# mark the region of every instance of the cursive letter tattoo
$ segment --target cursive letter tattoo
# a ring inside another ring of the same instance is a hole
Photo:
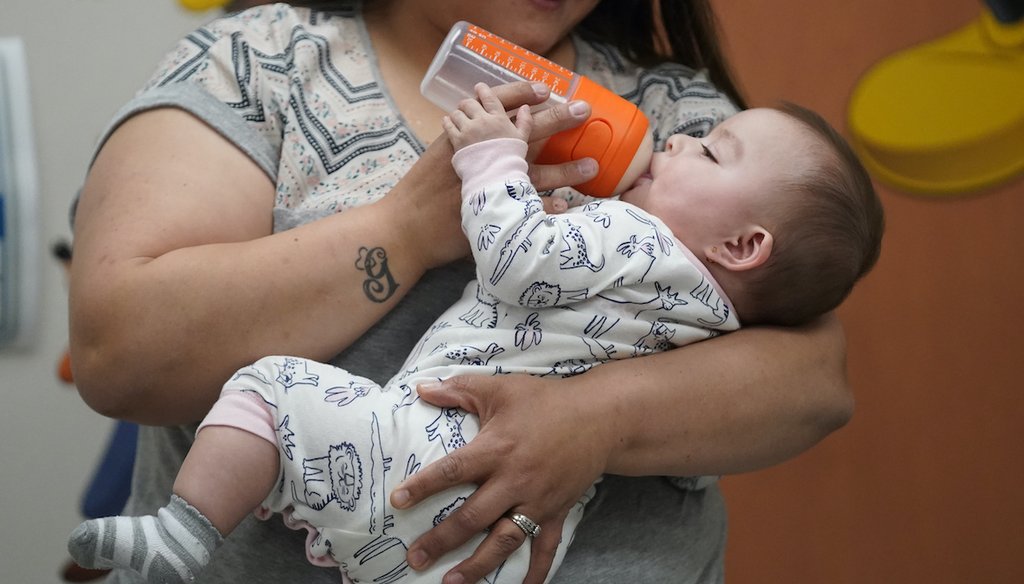
[[[356,263],[356,268],[367,273],[368,278],[363,282],[363,291],[372,302],[382,303],[388,300],[395,292],[399,286],[389,270],[388,265],[387,255],[384,249],[380,247],[371,248],[361,247],[358,259]]]

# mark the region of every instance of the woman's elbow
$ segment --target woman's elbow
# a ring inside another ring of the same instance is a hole
[[[855,400],[852,388],[848,378],[846,337],[841,323],[833,312],[821,318],[811,327],[818,358],[812,367],[820,374],[816,394],[820,399],[816,419],[824,436],[842,428],[852,420],[855,408]]]
[[[812,430],[822,438],[842,428],[852,420],[855,408],[855,398],[846,373],[845,358],[845,351],[841,351],[841,357],[834,358],[832,364],[822,364],[818,371],[824,374],[819,380],[813,393],[812,406],[806,410],[810,415]]]
[[[824,436],[842,428],[851,421],[855,410],[855,400],[851,388],[846,384],[840,384],[843,386],[833,391],[832,397],[822,410],[824,410],[819,422]]]
[[[119,370],[116,361],[108,356],[116,352],[101,345],[76,342],[73,334],[71,345],[71,363],[75,385],[83,401],[92,409],[103,416],[121,419],[131,418],[131,401],[130,385],[126,381],[123,369]]]
[[[139,344],[112,323],[120,322],[119,316],[111,307],[115,302],[88,302],[88,298],[72,296],[69,313],[70,320],[69,335],[71,365],[75,385],[84,402],[99,414],[113,418],[132,419],[133,403],[139,400],[138,391],[145,385],[133,376],[135,369],[132,365],[138,363]]]
[[[112,330],[101,328],[87,334],[83,327],[76,328],[72,318],[71,351],[71,365],[75,384],[84,402],[92,409],[103,416],[151,425],[170,425],[190,423],[200,420],[215,400],[219,391],[187,391],[187,388],[206,387],[194,381],[185,381],[171,371],[181,371],[181,361],[163,359],[164,350],[152,351],[150,344],[141,342],[137,336],[119,334]]]

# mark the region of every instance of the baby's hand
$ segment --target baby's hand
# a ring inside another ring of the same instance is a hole
[[[510,120],[501,102],[486,84],[478,83],[475,87],[478,100],[468,99],[461,101],[457,109],[443,118],[442,125],[453,147],[457,150],[476,143],[495,138],[517,138],[528,142],[532,128],[532,119],[528,105],[523,105],[517,110],[515,122]]]

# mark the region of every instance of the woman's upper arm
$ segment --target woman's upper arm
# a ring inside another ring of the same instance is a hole
[[[277,15],[262,12],[246,25],[233,18],[216,19],[199,30],[181,39],[173,50],[167,53],[140,94],[127,103],[125,111],[142,110],[126,117],[108,134],[86,177],[75,220],[76,260],[82,245],[91,254],[93,242],[110,248],[100,252],[116,257],[156,258],[169,251],[207,243],[245,241],[271,233],[274,182],[254,160],[259,158],[265,167],[273,166],[280,139],[279,116],[273,115],[284,98],[264,89],[258,67],[243,76],[236,63],[252,63],[258,52],[277,53],[289,42],[283,33],[297,22],[295,14],[283,12]],[[243,144],[255,153],[244,153]]]
[[[157,318],[174,319],[174,312],[186,307],[169,305],[145,291],[153,288],[137,285],[142,274],[154,260],[183,249],[210,244],[248,241],[271,234],[274,186],[265,173],[247,155],[200,120],[181,110],[166,108],[141,113],[126,120],[110,136],[98,154],[84,184],[76,210],[74,252],[70,282],[70,311],[73,360],[83,397],[102,412],[116,413],[118,409],[106,401],[123,398],[109,375],[118,358],[134,359],[140,342],[159,351],[175,349],[160,342]],[[157,306],[163,314],[153,314]]]
[[[164,108],[141,113],[127,120],[115,130],[98,154],[85,182],[75,219],[75,260],[88,260],[97,252],[117,258],[154,258],[175,249],[205,243],[243,241],[269,234],[272,227],[273,184],[267,176],[247,155],[194,116],[180,109]]]

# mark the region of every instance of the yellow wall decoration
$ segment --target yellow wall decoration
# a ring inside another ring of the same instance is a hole
[[[205,11],[217,8],[220,8],[227,4],[231,0],[179,0],[179,3],[186,9],[194,11]]]
[[[973,22],[945,36],[896,53],[878,62],[861,78],[849,102],[848,122],[855,148],[869,170],[878,179],[904,191],[930,195],[954,195],[976,191],[1003,183],[1024,174],[1024,20],[1002,24],[987,10]]]

